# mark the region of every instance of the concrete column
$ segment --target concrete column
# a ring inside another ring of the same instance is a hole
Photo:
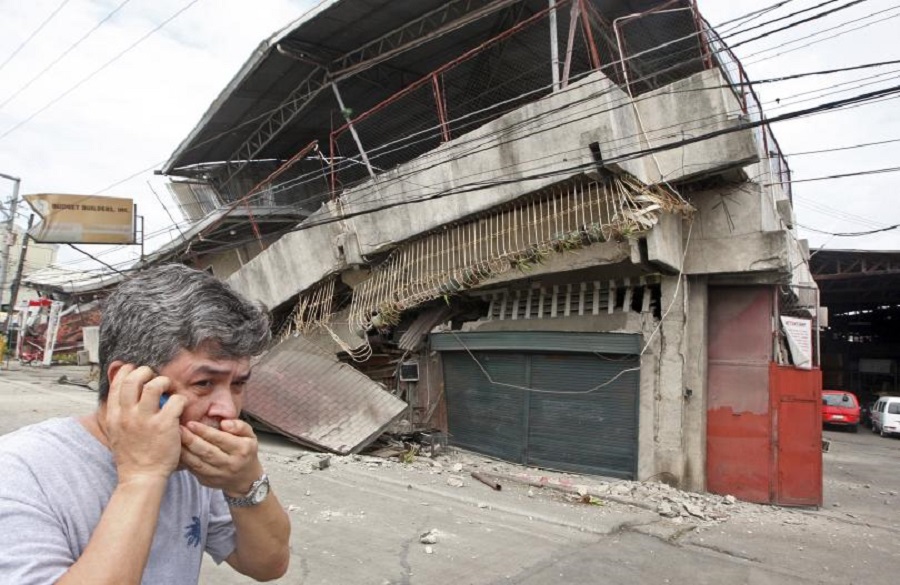
[[[659,377],[655,399],[658,411],[655,429],[655,441],[657,473],[668,473],[673,475],[679,486],[682,486],[684,455],[683,451],[684,431],[684,376],[686,335],[685,328],[685,300],[689,286],[686,280],[678,284],[679,280],[678,276],[664,276],[661,280],[663,321],[659,331],[660,339],[660,348],[658,356]]]
[[[689,277],[686,321],[685,328],[686,334],[684,376],[685,391],[683,424],[684,428],[684,439],[683,443],[684,465],[682,485],[686,489],[692,491],[704,491],[706,487],[706,437],[708,338],[708,289],[706,276]]]
[[[648,315],[644,316],[643,330],[645,343],[650,343],[642,357],[641,370],[639,449],[640,456],[638,479],[663,481],[687,490],[702,490],[705,486],[707,322],[707,286],[705,277],[684,278],[679,286],[679,276],[663,276],[661,281],[663,324]]]

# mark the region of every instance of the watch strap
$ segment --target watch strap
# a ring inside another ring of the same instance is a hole
[[[264,473],[259,479],[253,482],[249,491],[244,496],[236,497],[229,496],[223,492],[224,499],[229,506],[236,507],[251,507],[262,503],[268,495],[269,480],[267,474]],[[258,500],[254,497],[264,484],[266,488],[266,492],[265,496]]]

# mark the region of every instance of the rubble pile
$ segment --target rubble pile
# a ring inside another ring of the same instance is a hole
[[[763,506],[739,501],[734,496],[684,492],[663,482],[653,481],[606,480],[598,477],[576,475],[525,467],[465,452],[449,449],[429,458],[403,449],[382,449],[380,455],[351,455],[343,456],[306,453],[294,459],[294,467],[300,473],[305,474],[327,469],[332,464],[356,466],[371,469],[397,470],[442,477],[438,481],[452,488],[463,489],[493,489],[499,492],[505,485],[526,488],[528,498],[541,493],[548,497],[562,498],[569,503],[603,506],[622,506],[642,509],[657,514],[661,519],[677,524],[713,525],[737,516],[745,518],[752,522],[764,518],[777,522],[792,522],[798,512],[770,506]]]

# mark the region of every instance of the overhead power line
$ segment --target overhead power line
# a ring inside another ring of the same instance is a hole
[[[900,171],[900,167],[886,167],[888,168],[883,168],[847,173],[829,175],[804,179],[795,179],[788,181],[775,182],[763,184],[765,186],[778,185],[780,184],[812,182],[817,181],[838,179],[877,174],[891,173]]]
[[[184,6],[136,41],[107,61],[88,75],[26,118],[22,120],[10,128],[0,135],[1,140],[29,122],[77,89],[139,45],[148,38],[179,16],[188,9],[195,4],[198,0],[192,0]]]
[[[830,10],[822,12],[801,20],[792,22],[782,27],[767,31],[749,39],[741,41],[729,47],[733,50],[743,45],[772,35],[821,18],[846,9],[869,0],[853,0],[846,4]]]
[[[840,1],[838,0],[827,0],[816,5],[799,10],[762,23],[758,23],[756,27],[762,27],[792,18],[792,17],[812,11],[822,7]],[[743,34],[748,31],[730,32],[733,28],[728,31],[724,31],[722,34],[722,38],[724,39]]]
[[[761,17],[770,12],[774,11],[795,0],[782,0],[768,7],[722,22],[717,25],[717,29],[721,29],[723,34],[731,31],[743,24],[747,24]],[[727,29],[724,27],[736,23],[740,23],[740,24]]]
[[[26,38],[0,65],[0,71],[2,71],[5,66],[26,46],[37,36],[40,32],[57,14],[67,4],[69,0],[63,0],[51,14]]]
[[[816,44],[837,38],[844,35],[900,16],[900,14],[894,14],[851,28],[830,35],[790,49],[782,50],[784,47],[843,28],[851,24],[867,20],[885,13],[898,10],[899,6],[893,6],[889,8],[868,14],[862,17],[847,21],[835,26],[817,31],[808,35],[772,46],[743,57],[744,65],[747,66],[766,61],[794,51],[804,49]],[[753,58],[776,50],[780,52],[750,61]]]
[[[799,227],[814,232],[835,237],[858,237],[876,234],[894,230],[900,228],[900,224],[891,225],[883,228],[858,232],[832,232],[814,228],[797,223],[794,224]]]
[[[45,74],[89,37],[116,14],[122,8],[132,0],[125,0],[110,12],[85,34],[61,53],[60,55],[22,86],[3,101],[0,105],[1,109],[23,92],[29,88],[33,83],[45,75]]]

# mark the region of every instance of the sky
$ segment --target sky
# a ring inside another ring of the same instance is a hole
[[[161,177],[154,175],[260,43],[313,7],[317,0],[31,0],[0,0],[0,173],[21,177],[21,194],[50,192],[133,197],[146,221],[147,252],[178,235],[172,221],[183,221]],[[896,186],[900,173],[869,174],[850,178],[810,181],[821,177],[900,166],[900,119],[897,99],[776,124],[773,128],[793,171],[794,202],[800,237],[809,239],[812,248],[900,250],[900,229],[859,237],[839,237],[828,233],[862,232],[900,224]],[[752,80],[900,59],[900,2],[885,0],[863,0],[845,10],[735,48]],[[879,68],[761,85],[756,88],[769,117],[900,83],[900,63]],[[699,0],[700,11],[724,34],[735,25],[720,24],[775,4],[777,0]],[[120,265],[138,257],[139,247],[82,246],[108,263]],[[789,0],[783,7],[738,26],[743,30],[828,0]],[[88,269],[98,265],[65,245],[60,250],[59,263],[67,268]],[[774,24],[754,31],[738,32],[726,40],[732,45],[778,26]],[[893,143],[828,153],[801,154],[891,139]],[[0,198],[7,201],[12,191],[12,182],[0,178]],[[854,0],[833,0],[807,15],[848,4]],[[19,209],[22,226],[28,210],[25,204]]]

